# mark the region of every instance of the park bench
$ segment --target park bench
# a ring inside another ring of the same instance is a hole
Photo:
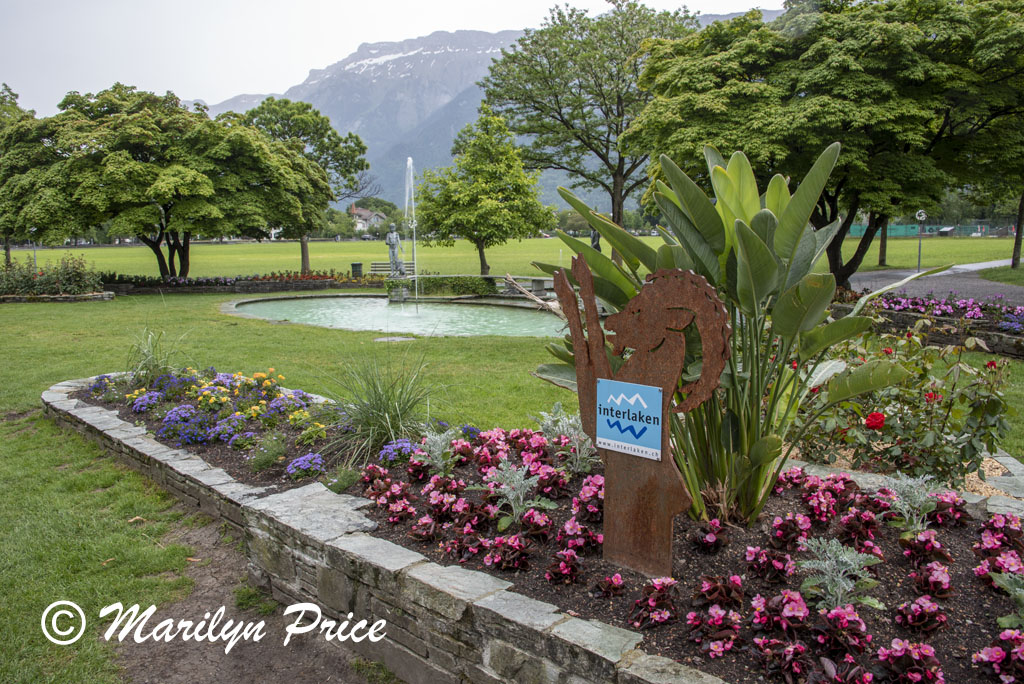
[[[387,276],[391,274],[391,269],[390,262],[386,261],[379,262],[371,262],[369,273],[371,275],[380,275]],[[399,261],[399,266],[404,266],[404,262]]]

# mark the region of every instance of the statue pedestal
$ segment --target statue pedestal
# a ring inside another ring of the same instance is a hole
[[[390,302],[405,302],[409,297],[409,291],[407,287],[401,286],[403,287],[395,287],[389,291],[388,296]]]

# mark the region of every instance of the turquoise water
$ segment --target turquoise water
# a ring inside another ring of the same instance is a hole
[[[257,301],[236,306],[239,312],[267,319],[316,325],[324,327],[396,334],[404,333],[431,336],[473,336],[482,335],[556,337],[564,334],[562,321],[551,313],[507,306],[434,303],[389,303],[383,298],[337,297],[324,297]]]

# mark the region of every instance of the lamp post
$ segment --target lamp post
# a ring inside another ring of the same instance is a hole
[[[918,244],[918,251],[917,272],[921,272],[922,237],[924,232],[924,223],[928,217],[924,210],[917,210],[916,217],[919,223]]]

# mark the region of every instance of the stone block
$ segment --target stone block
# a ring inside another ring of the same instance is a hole
[[[652,656],[638,651],[629,664],[619,670],[616,682],[620,684],[726,684],[723,680],[667,658],[658,656]]]
[[[623,659],[624,655],[638,646],[642,639],[640,634],[592,620],[570,618],[550,628],[547,643],[548,656],[551,660],[567,670],[595,681],[609,681],[615,678],[616,664]]]
[[[424,563],[412,567],[406,574],[402,589],[402,597],[454,621],[460,620],[469,604],[493,593],[511,587],[510,583],[480,572],[467,570],[456,566],[443,567],[432,563]]]
[[[272,524],[293,530],[295,535],[310,545],[319,546],[344,534],[372,531],[377,525],[357,510],[365,505],[355,498],[336,495],[319,482],[261,498],[245,507],[263,516]]]
[[[289,549],[283,546],[270,536],[249,528],[247,536],[247,547],[250,560],[267,573],[289,582],[293,580],[295,575],[294,562]]]
[[[365,639],[360,642],[343,641],[342,646],[349,648],[366,658],[382,663],[396,676],[409,684],[461,684],[459,677],[443,670],[389,637],[375,643]]]
[[[327,542],[325,546],[327,563],[332,567],[373,587],[394,592],[398,591],[398,574],[413,565],[427,560],[423,555],[400,546],[389,541],[361,533],[354,533],[342,536]]]
[[[566,618],[555,605],[534,599],[509,591],[501,591],[489,595],[473,603],[472,608],[475,623],[481,631],[489,636],[502,638],[512,643],[527,644],[536,642],[536,633],[544,631]]]
[[[483,662],[487,669],[495,673],[506,682],[516,682],[522,684],[559,684],[561,669],[548,659],[538,657],[520,650],[502,640],[492,639],[483,646]]]
[[[1020,516],[1024,516],[1024,502],[1004,496],[990,496],[986,503],[986,507],[989,514],[994,514],[998,513],[1007,514],[1012,514]]]

